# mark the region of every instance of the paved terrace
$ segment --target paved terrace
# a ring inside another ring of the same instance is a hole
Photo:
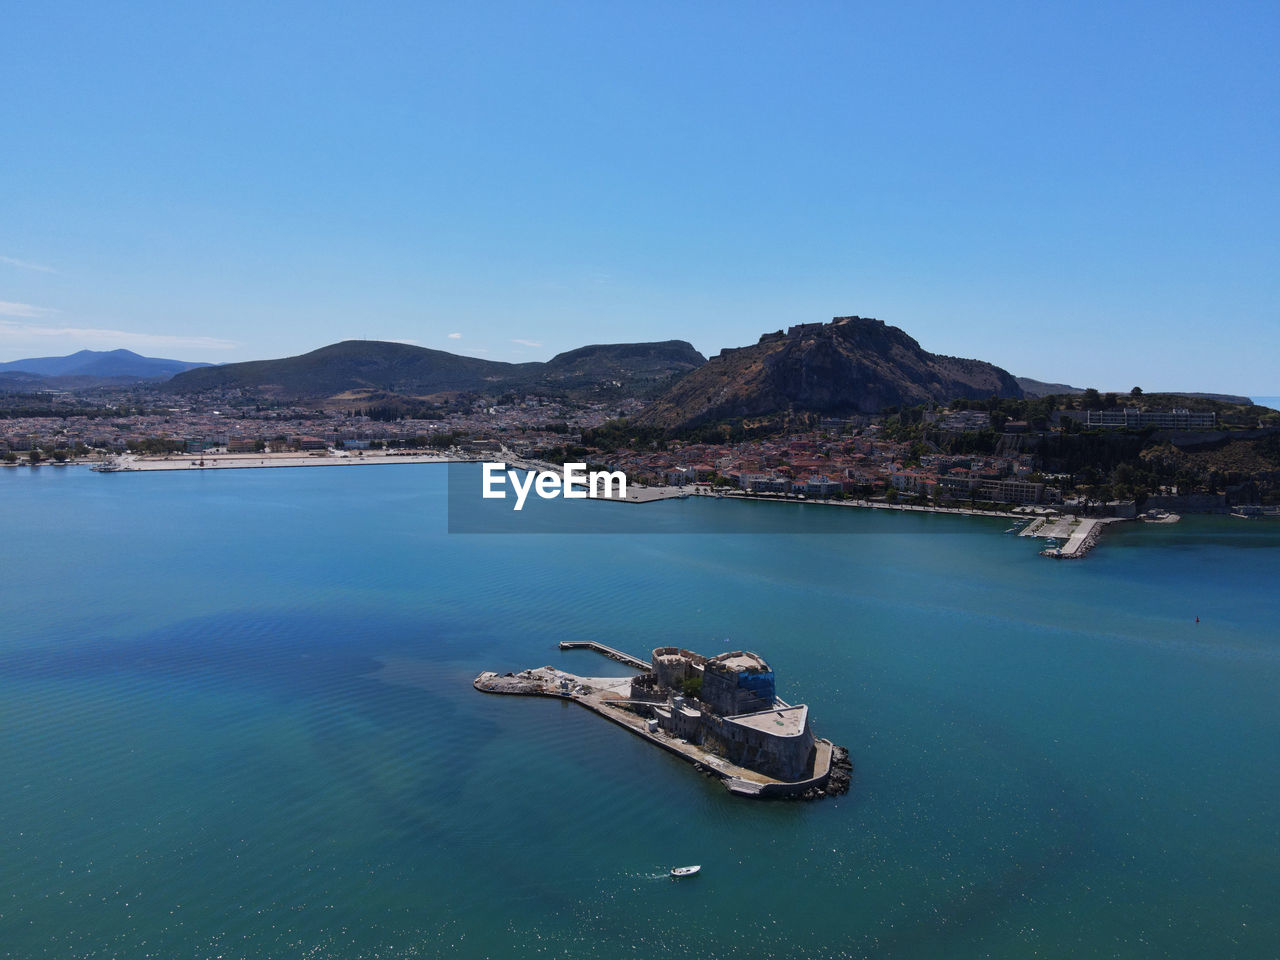
[[[808,709],[806,705],[796,705],[752,714],[725,718],[742,726],[759,730],[779,736],[791,737],[801,735],[804,730]]]

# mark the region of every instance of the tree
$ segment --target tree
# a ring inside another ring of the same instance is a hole
[[[1087,410],[1098,410],[1102,408],[1102,398],[1097,389],[1091,387],[1086,389],[1083,394],[1081,400],[1082,409]]]
[[[1130,392],[1130,396],[1136,398],[1141,397],[1143,393],[1142,388],[1135,386]]]

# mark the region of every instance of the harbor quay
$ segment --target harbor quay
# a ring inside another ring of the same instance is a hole
[[[737,650],[709,658],[676,647],[657,647],[649,663],[610,647],[590,641],[562,642],[561,649],[587,648],[643,671],[631,677],[590,677],[547,666],[510,673],[483,672],[472,681],[475,688],[484,693],[546,697],[572,701],[721,781],[732,795],[755,798],[813,799],[848,792],[852,770],[846,749],[811,733],[807,705],[789,705],[775,696],[773,670],[756,654]]]

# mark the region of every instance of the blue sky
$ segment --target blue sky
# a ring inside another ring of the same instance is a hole
[[[707,355],[785,325],[859,313],[903,328],[931,351],[991,360],[1018,374],[1106,388],[1191,389],[1277,395],[1280,346],[1280,69],[1280,5],[1260,3],[596,3],[300,4],[11,4],[0,32],[0,115],[7,138],[0,160],[0,360],[122,346],[150,354],[218,362],[295,354],[344,338],[396,339],[498,360],[542,359],[585,343],[686,338]]]

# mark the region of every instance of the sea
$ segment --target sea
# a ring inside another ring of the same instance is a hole
[[[867,958],[1274,958],[1280,951],[1280,521],[1191,516],[1174,525],[1120,524],[1082,561],[1043,559],[1037,541],[1006,534],[1009,520],[696,498],[647,504],[559,503],[592,521],[580,532],[532,519],[527,533],[450,533],[447,467],[411,465],[102,474],[77,466],[0,469],[3,562],[0,568],[0,957],[9,958]],[[622,675],[623,667],[588,651],[560,651],[559,640],[599,640],[643,656],[657,645],[759,652],[775,669],[780,697],[809,706],[815,732],[849,748],[855,772],[849,794],[812,803],[741,800],[669,755],[568,702],[482,695],[470,686],[476,674],[550,664],[585,675]],[[644,516],[652,532],[609,534],[609,516]],[[698,877],[670,880],[670,867],[699,863]]]

